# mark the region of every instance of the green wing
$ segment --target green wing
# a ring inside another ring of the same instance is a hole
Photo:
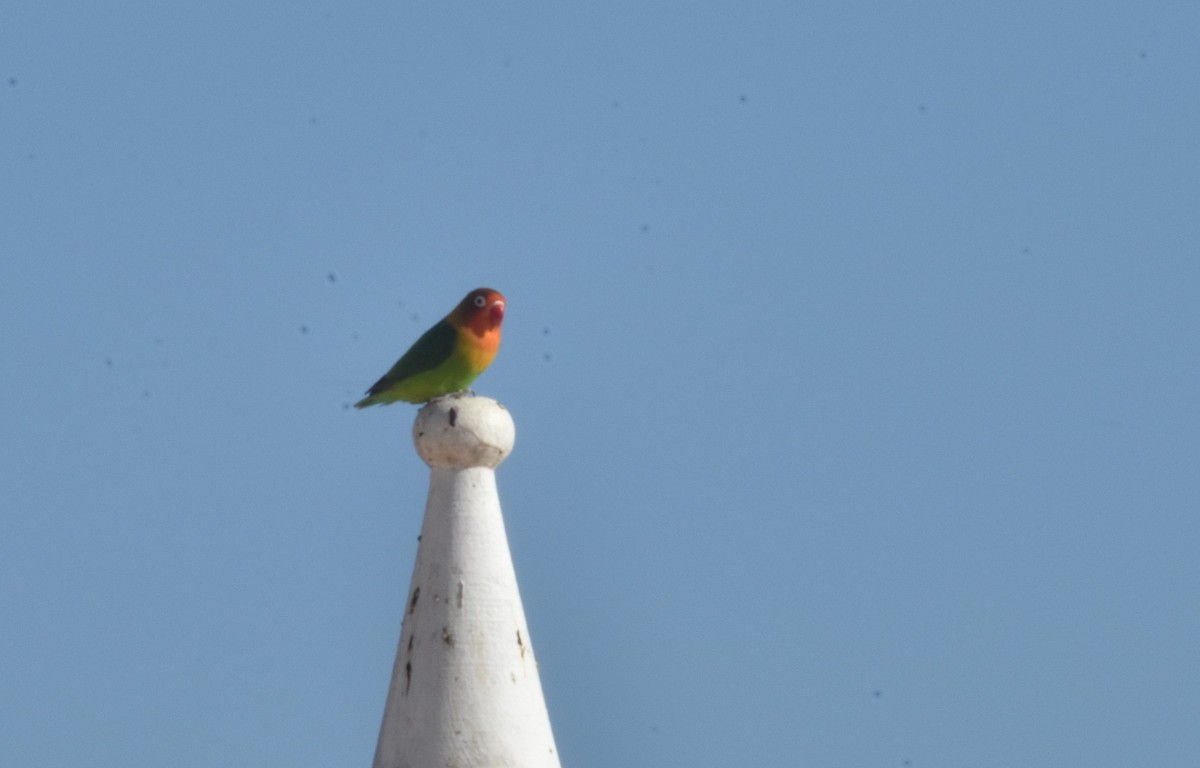
[[[367,400],[385,391],[396,384],[416,375],[435,369],[451,357],[455,350],[458,342],[458,335],[456,330],[443,319],[425,332],[385,375],[378,380],[367,392]]]

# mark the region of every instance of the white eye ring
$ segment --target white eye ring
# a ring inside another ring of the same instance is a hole
[[[479,295],[481,296],[476,296],[473,302],[475,306],[481,308],[486,305],[487,301],[485,296]]]

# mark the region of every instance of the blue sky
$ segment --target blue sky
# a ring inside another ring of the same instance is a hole
[[[1200,12],[1194,3],[589,3],[13,3],[0,12],[0,631],[0,760],[10,765],[369,765],[384,703],[428,478],[408,438],[415,408],[347,409],[411,342],[474,286],[491,285],[509,297],[502,353],[475,389],[506,404],[517,422],[517,448],[498,473],[501,499],[559,750],[568,766],[1194,766],[1200,762],[1200,478],[1200,151]]]

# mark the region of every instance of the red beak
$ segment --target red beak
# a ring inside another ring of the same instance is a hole
[[[490,305],[489,310],[490,319],[492,327],[496,327],[500,325],[503,319],[505,310],[505,305],[503,301],[497,300]]]

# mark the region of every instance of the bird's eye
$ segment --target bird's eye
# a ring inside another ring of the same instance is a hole
[[[486,297],[482,295],[479,295],[474,298],[473,302],[475,306],[481,308],[485,306],[487,302]]]

